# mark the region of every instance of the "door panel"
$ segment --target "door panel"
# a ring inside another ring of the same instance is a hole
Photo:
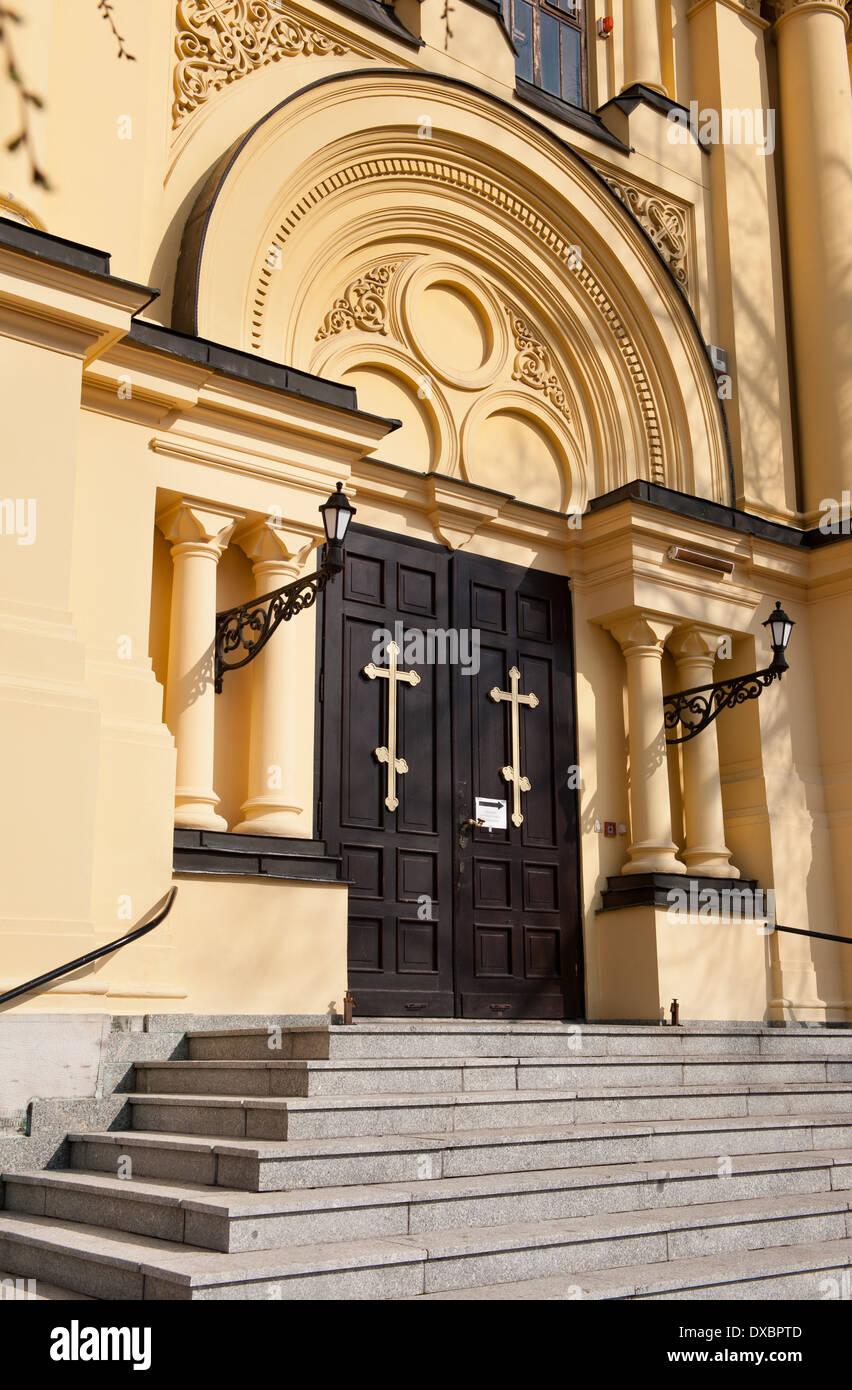
[[[454,622],[480,628],[480,669],[476,676],[453,672],[453,705],[456,823],[461,828],[456,841],[455,953],[458,1012],[466,1017],[579,1017],[582,1013],[581,944],[578,904],[577,816],[575,794],[569,787],[568,770],[575,763],[570,593],[566,579],[457,553],[454,557]],[[512,666],[519,670],[518,694],[537,696],[538,705],[517,707],[521,775],[529,779],[531,789],[520,792],[521,825],[512,824],[513,786],[503,778],[502,768],[513,766],[512,703],[490,699],[491,688],[510,694]],[[464,829],[463,822],[475,817],[476,797],[506,801],[506,830]]]
[[[381,630],[391,633],[399,620],[408,628],[449,625],[448,555],[444,547],[420,547],[351,528],[342,583],[328,586],[324,604],[323,754],[321,778],[322,829],[330,853],[342,855],[343,875],[350,881],[349,981],[360,1015],[443,1016],[453,1015],[451,761],[448,718],[449,674],[447,666],[408,662],[403,649],[398,659],[399,670],[417,669],[419,685],[397,684],[397,755],[406,759],[409,771],[396,775],[397,809],[387,808],[388,770],[374,752],[388,743],[389,680],[364,675],[368,662],[387,669],[388,655],[375,651]]]
[[[340,853],[350,887],[349,982],[361,1016],[579,1018],[583,1012],[576,793],[569,787],[568,770],[575,763],[571,607],[568,580],[354,527],[349,535],[343,582],[329,586],[324,595],[321,829],[330,853]],[[363,674],[368,662],[387,669],[388,656],[375,654],[379,630],[393,632],[398,622],[408,631],[472,629],[480,634],[479,669],[474,675],[401,643],[399,670],[417,670],[419,685],[397,685],[397,753],[409,766],[396,781],[397,809],[386,807],[387,769],[374,752],[388,743],[389,680]],[[519,770],[531,786],[520,794],[521,824],[512,824],[513,788],[501,771],[513,764],[512,705],[490,698],[491,689],[510,693],[512,666],[520,672],[519,695],[534,693],[538,704],[518,706]],[[478,796],[507,802],[507,829],[485,830],[470,826]]]

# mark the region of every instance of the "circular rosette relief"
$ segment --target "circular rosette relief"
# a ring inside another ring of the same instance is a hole
[[[426,263],[421,261],[409,274],[401,290],[401,312],[405,334],[413,349],[430,372],[447,384],[466,390],[479,390],[491,384],[499,373],[508,352],[508,332],[498,300],[488,285],[452,262],[430,258]]]
[[[504,390],[493,393],[476,404],[466,417],[461,434],[462,464],[464,474],[469,481],[513,496],[523,502],[556,511],[582,511],[586,503],[584,475],[576,445],[556,411],[544,403],[533,403],[520,391]]]

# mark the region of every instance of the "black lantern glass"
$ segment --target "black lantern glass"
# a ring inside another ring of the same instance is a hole
[[[770,637],[773,650],[773,665],[785,668],[787,664],[784,656],[795,622],[782,610],[780,601],[776,601],[776,606],[768,619],[763,623],[763,627],[768,627],[770,631]]]
[[[349,523],[356,510],[351,504],[342,490],[343,484],[338,481],[336,490],[320,508],[327,537],[329,543],[341,544],[344,540]]]

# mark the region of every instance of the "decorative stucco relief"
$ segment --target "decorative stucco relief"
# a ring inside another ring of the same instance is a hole
[[[277,0],[178,0],[176,12],[176,63],[174,74],[173,128],[178,128],[182,121],[220,89],[272,61],[303,55],[341,55],[350,50],[330,34],[312,25],[308,26],[285,12]]]
[[[505,305],[514,339],[515,352],[512,379],[545,395],[566,420],[570,421],[570,412],[564,388],[549,350],[538,338],[533,327],[510,307]]]
[[[600,172],[610,188],[640,223],[669,266],[675,279],[688,295],[690,290],[689,246],[691,233],[689,208],[667,197],[663,197],[649,188],[631,183],[612,174],[611,170],[601,168]]]
[[[386,290],[400,262],[388,262],[376,266],[351,282],[342,296],[336,299],[315,336],[315,342],[327,339],[344,330],[356,328],[366,332],[376,332],[386,336],[388,331]]]
[[[801,6],[812,3],[812,0],[769,0],[771,7],[779,17],[794,12]],[[835,10],[841,13],[847,13],[848,0],[818,0],[822,7]]]
[[[512,217],[552,253],[596,307],[615,340],[631,378],[645,432],[651,481],[665,483],[664,449],[658,411],[650,381],[631,336],[608,294],[585,262],[578,261],[575,246],[535,210],[515,194],[482,174],[442,160],[401,155],[378,157],[339,168],[306,191],[279,224],[270,242],[283,250],[290,235],[310,211],[347,186],[403,176],[441,184],[490,204],[504,215]],[[258,267],[251,303],[251,349],[262,353],[266,333],[265,316],[273,271],[268,254]]]

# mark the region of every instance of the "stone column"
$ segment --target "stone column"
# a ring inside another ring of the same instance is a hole
[[[841,499],[842,490],[852,488],[852,101],[846,43],[849,22],[841,0],[784,0],[775,29],[778,51],[781,128],[785,178],[788,256],[805,508],[813,516],[824,498]]]
[[[673,628],[670,622],[640,613],[635,613],[607,625],[624,653],[627,666],[631,814],[633,839],[629,849],[630,861],[621,872],[628,874],[663,872],[681,874],[687,872],[676,856],[677,846],[673,843],[663,708],[662,660],[665,643]]]
[[[653,89],[665,95],[666,91],[662,81],[662,68],[657,5],[656,0],[624,0],[624,89],[638,83]]]
[[[252,684],[248,796],[241,809],[242,821],[234,828],[237,833],[298,836],[303,833],[295,821],[304,810],[298,775],[305,743],[305,715],[306,681],[299,648],[306,629],[293,632],[290,622],[281,623],[261,653],[250,665]],[[318,537],[265,520],[238,536],[237,542],[252,561],[256,596],[261,596],[297,579]],[[307,625],[307,616],[297,617],[292,622]]]
[[[226,507],[184,497],[157,517],[157,525],[171,545],[174,563],[166,695],[166,722],[174,737],[177,751],[175,802],[175,825],[183,828],[225,830],[228,823],[214,811],[219,799],[213,789],[214,727],[213,641],[215,632],[217,564],[242,514]]]
[[[717,731],[715,721],[693,739],[682,745],[686,846],[682,856],[689,874],[738,878],[739,870],[733,867],[725,839]],[[667,645],[676,662],[679,676],[679,690],[713,683],[718,638],[715,634],[696,625],[690,625],[677,631]]]

